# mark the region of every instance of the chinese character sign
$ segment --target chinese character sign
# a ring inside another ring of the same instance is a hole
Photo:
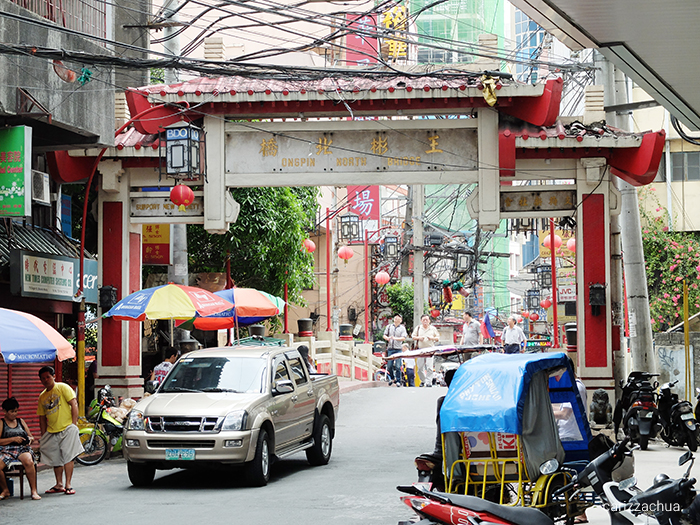
[[[144,224],[142,227],[142,263],[145,265],[169,265],[172,261],[171,257],[170,234],[171,224]]]
[[[31,163],[32,141],[32,128],[27,126],[19,126],[0,130],[0,216],[16,216],[20,217],[31,215]]]
[[[392,59],[400,58],[405,59],[408,55],[408,43],[405,37],[408,30],[408,9],[406,6],[396,5],[383,13],[382,12],[381,25],[388,30],[393,31],[391,37],[384,39],[384,51],[387,56]]]
[[[375,14],[370,14],[356,15],[348,14],[347,17],[349,34],[346,38],[346,60],[345,65],[350,66],[364,65],[377,63],[377,58],[379,46],[377,35],[377,22]]]
[[[352,203],[349,209],[350,212],[357,214],[362,221],[366,221],[370,220],[379,222],[380,216],[379,186],[347,186],[348,196],[348,200]]]

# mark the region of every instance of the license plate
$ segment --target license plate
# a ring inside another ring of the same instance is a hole
[[[195,449],[166,449],[165,454],[165,460],[195,460]]]
[[[692,413],[686,413],[681,415],[681,419],[683,420],[687,420],[694,419],[694,414]]]
[[[648,412],[641,415],[643,416],[641,417],[646,418],[653,418],[654,415],[653,412]]]

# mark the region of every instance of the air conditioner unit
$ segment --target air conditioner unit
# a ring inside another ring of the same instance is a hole
[[[50,195],[49,175],[43,172],[32,170],[32,200],[37,203],[45,205],[50,205],[51,199],[50,201],[51,193]]]

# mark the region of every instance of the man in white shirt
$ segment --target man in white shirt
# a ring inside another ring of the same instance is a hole
[[[508,325],[503,329],[502,339],[504,347],[504,353],[509,354],[522,353],[524,345],[526,342],[525,336],[521,328],[517,326],[515,318],[511,315],[507,321]]]
[[[481,323],[473,318],[472,313],[468,311],[463,313],[464,324],[462,330],[462,335],[461,344],[469,347],[473,347],[483,344],[483,335],[481,332]]]

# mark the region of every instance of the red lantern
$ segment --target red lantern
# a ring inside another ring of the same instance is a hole
[[[539,319],[539,315],[538,314],[533,312],[534,313],[531,313],[529,317],[531,321],[537,321]]]
[[[545,299],[540,302],[540,306],[545,309],[548,309],[552,304],[549,298]]]
[[[390,280],[390,276],[387,272],[382,270],[383,271],[378,272],[375,277],[375,281],[380,285],[384,285],[388,283]]]
[[[440,310],[438,309],[432,309],[430,313],[433,318],[437,318],[440,314]]]
[[[178,206],[179,211],[183,212],[194,200],[194,193],[190,187],[183,184],[178,184],[173,187],[170,193],[170,199],[174,204]]]
[[[303,241],[303,248],[309,253],[311,253],[315,251],[316,247],[315,243],[310,239],[307,238],[307,239]]]
[[[574,253],[575,253],[576,249],[576,240],[575,238],[571,238],[567,241],[567,245],[566,246],[568,250]]]
[[[342,259],[343,259],[346,265],[348,260],[353,257],[354,253],[353,249],[348,246],[342,246],[338,251],[338,256]]]
[[[556,235],[554,237],[554,248],[555,250],[559,248],[562,244],[562,240],[560,236]],[[549,235],[544,238],[543,243],[544,247],[549,248],[551,248],[551,235]]]
[[[523,318],[528,318],[530,314],[529,313],[528,311],[523,311],[521,315],[522,315]]]
[[[459,293],[464,297],[468,297],[470,293],[468,289],[464,287],[463,287],[459,289]]]

